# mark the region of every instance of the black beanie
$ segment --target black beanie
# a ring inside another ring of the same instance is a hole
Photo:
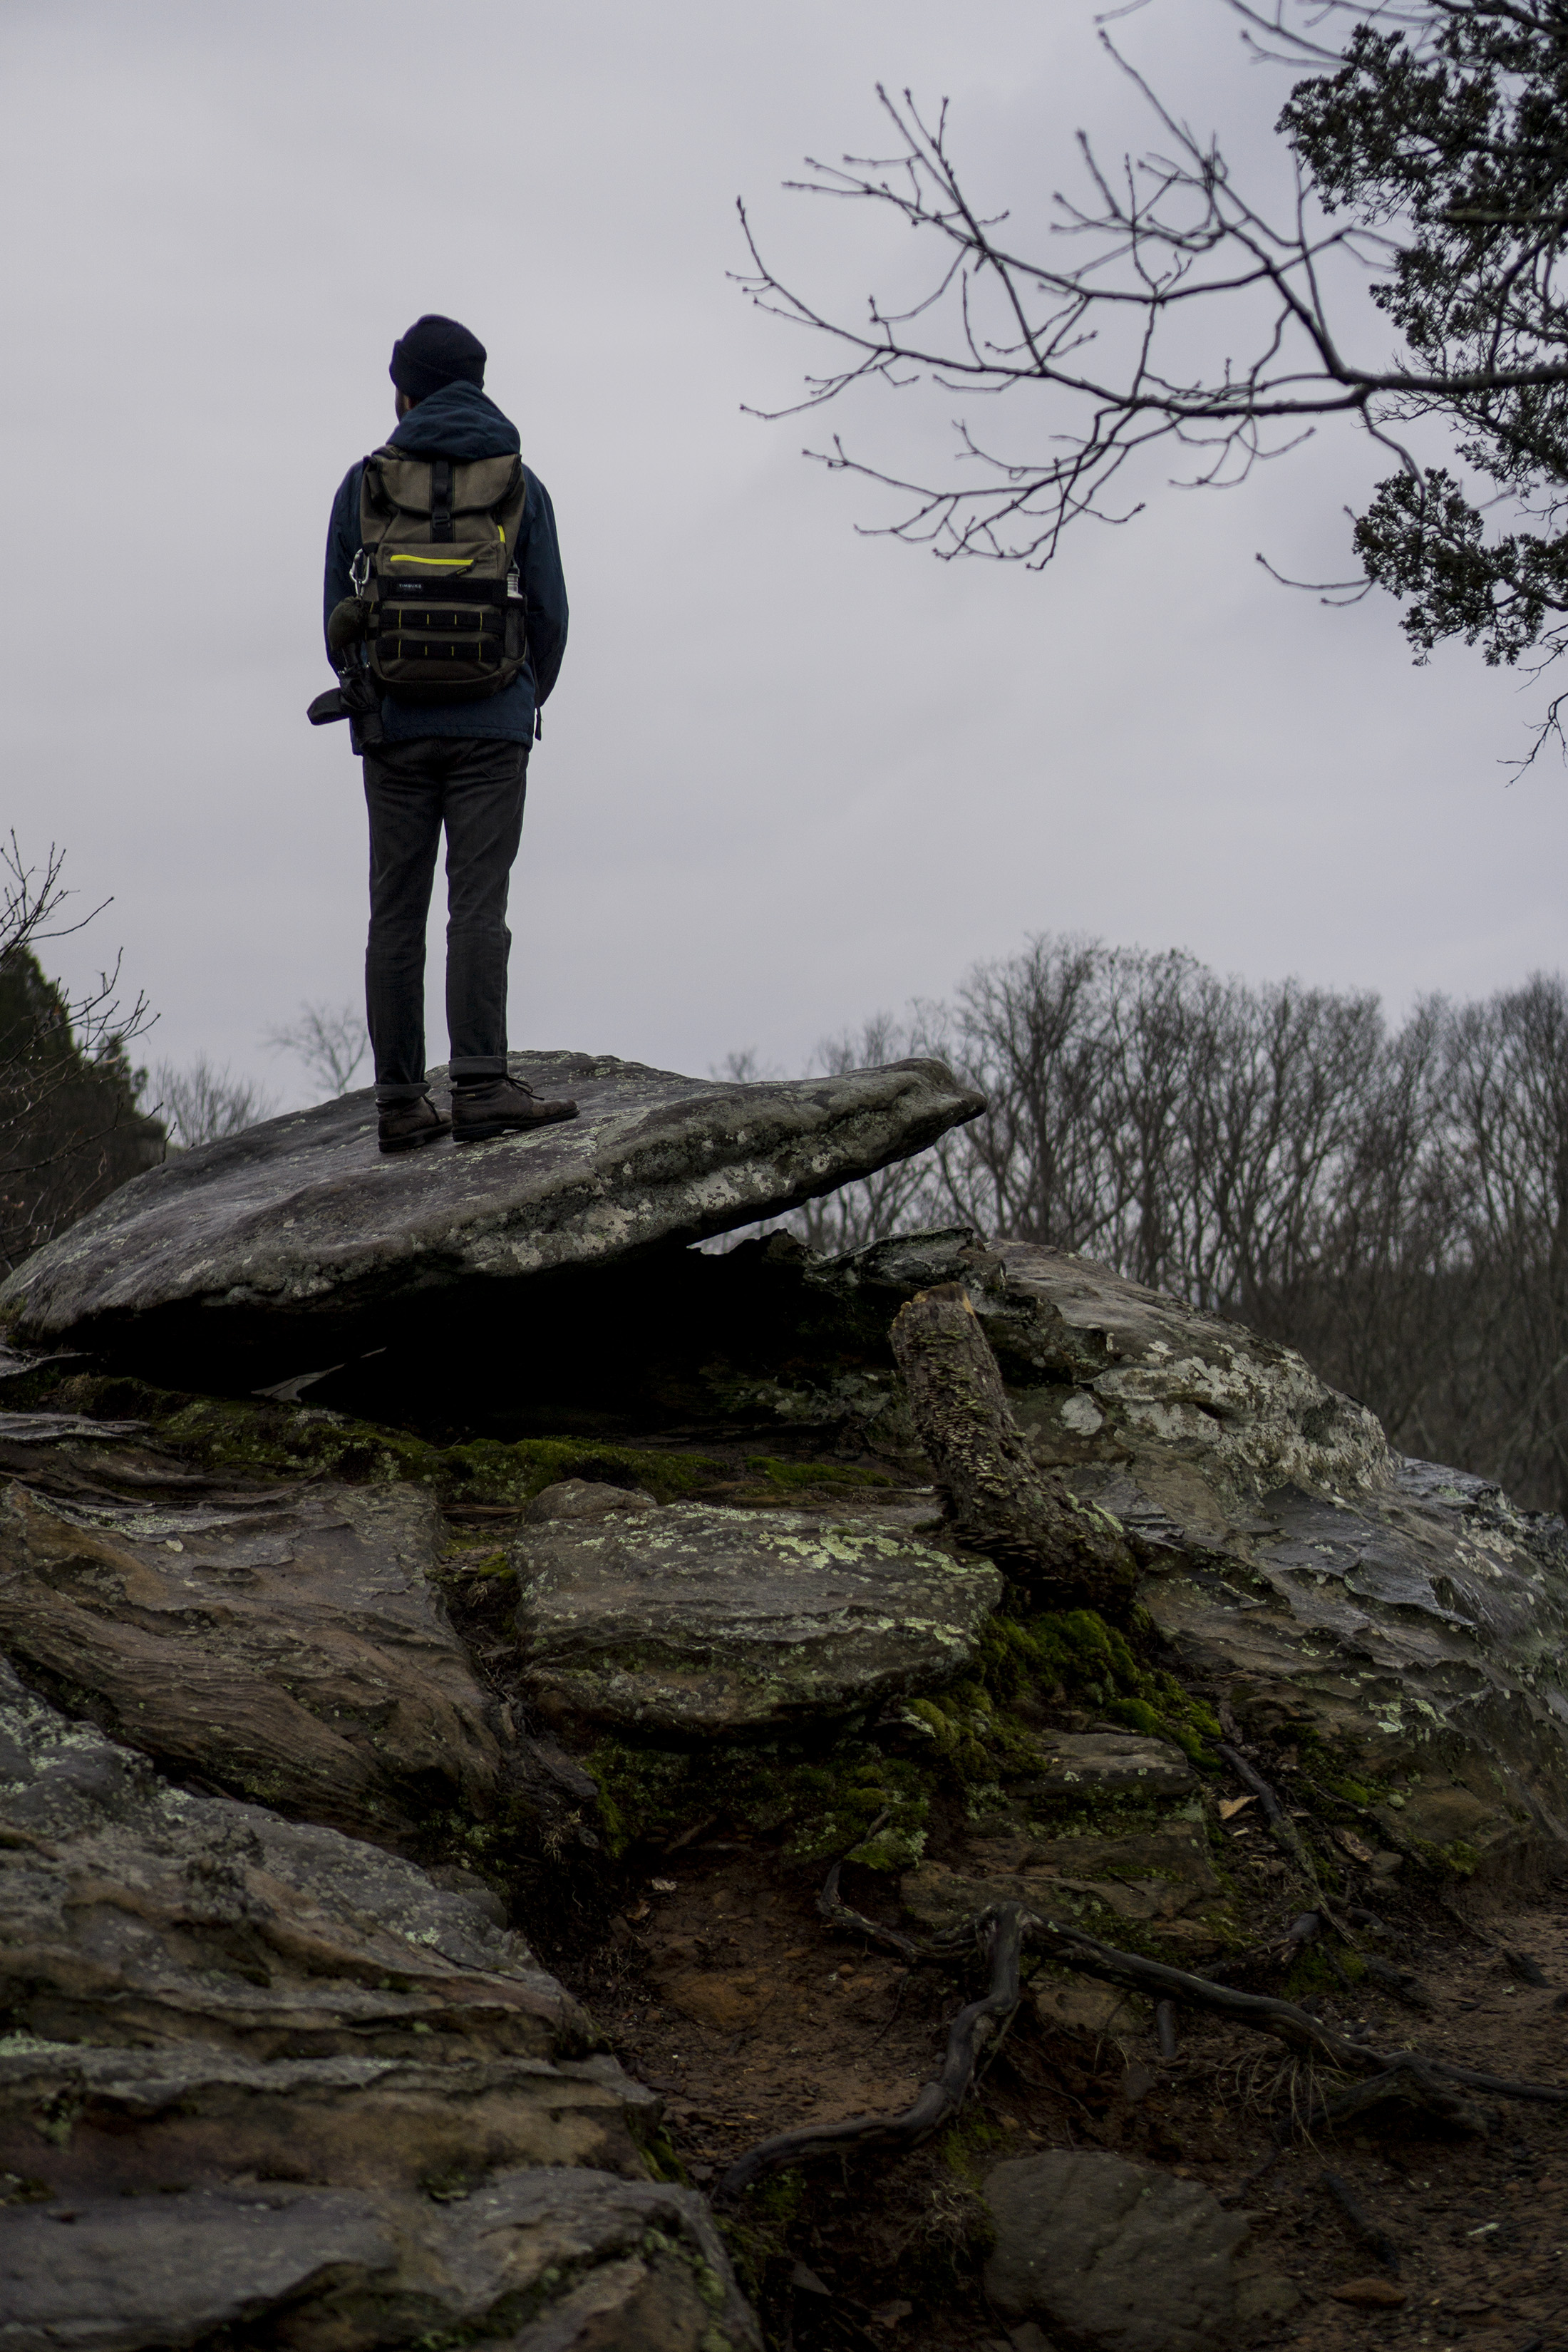
[[[395,345],[388,373],[396,387],[416,403],[455,380],[462,380],[482,388],[487,352],[484,346],[462,324],[438,314],[427,314],[420,318]]]

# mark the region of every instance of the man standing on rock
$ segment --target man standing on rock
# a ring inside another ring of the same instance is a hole
[[[398,424],[388,444],[349,469],[333,502],[326,555],[324,600],[328,648],[342,685],[311,706],[312,720],[349,717],[353,750],[362,753],[371,846],[366,994],[382,1152],[398,1152],[451,1137],[461,1145],[574,1117],[574,1103],[542,1100],[507,1073],[508,884],[521,838],[529,751],[563,659],[569,616],[552,502],[542,482],[521,463],[519,432],[483,391],[486,349],[458,321],[430,313],[395,342],[390,365]],[[448,877],[447,995],[452,1104],[449,1119],[430,1101],[425,1066],[424,970],[426,918],[443,826]]]

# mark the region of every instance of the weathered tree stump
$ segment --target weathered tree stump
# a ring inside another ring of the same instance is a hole
[[[1058,1588],[1062,1597],[1098,1603],[1127,1599],[1138,1571],[1123,1531],[1116,1518],[1073,1496],[1060,1474],[1036,1464],[1010,1408],[994,1353],[963,1286],[951,1283],[921,1292],[904,1305],[891,1326],[891,1340],[924,1449],[960,1539],[985,1552],[1020,1581]]]

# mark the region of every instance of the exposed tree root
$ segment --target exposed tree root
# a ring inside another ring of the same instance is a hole
[[[1018,1580],[1108,1602],[1131,1597],[1138,1563],[1118,1520],[1074,1496],[1060,1474],[1037,1465],[1012,1412],[994,1357],[963,1286],[951,1283],[919,1293],[900,1308],[889,1334],[925,1453],[960,1539],[987,1553]]]
[[[1186,2007],[1203,2009],[1275,2036],[1299,2053],[1324,2059],[1343,2073],[1359,2073],[1388,2064],[1380,2054],[1334,2032],[1295,2003],[1276,1997],[1242,1991],[1169,1965],[1124,1951],[1048,1920],[1026,1914],[1028,1939],[1050,1958],[1066,1966],[1158,2000],[1168,1997]]]
[[[956,2113],[972,2084],[978,2056],[996,2023],[1016,2007],[1019,2000],[1023,1913],[1016,1905],[1003,1906],[984,1922],[991,1979],[987,1993],[961,2011],[950,2029],[942,2066],[905,2113],[895,2117],[866,2116],[780,2134],[746,2152],[724,2173],[714,2193],[719,2200],[733,2198],[760,2179],[809,2157],[855,2146],[899,2154],[918,2146]]]
[[[829,1925],[839,1927],[897,1954],[912,1966],[927,1956],[916,1940],[894,1929],[884,1927],[844,1904],[838,1895],[841,1864],[835,1863],[816,1900],[817,1914]]]
[[[1479,2108],[1445,2080],[1435,2063],[1409,2052],[1394,2053],[1380,2073],[1321,2104],[1307,2120],[1309,2127],[1317,2123],[1337,2126],[1394,2101],[1427,2114],[1461,2133],[1479,2137],[1489,2136],[1489,2125]]]
[[[942,2066],[908,2110],[895,2116],[866,2116],[779,2134],[745,2152],[723,2175],[714,2194],[731,2200],[762,2178],[812,2157],[858,2147],[896,2154],[916,2147],[957,2113],[974,2081],[979,2054],[1019,2004],[1021,1953],[1026,1941],[1062,1966],[1153,1997],[1163,2056],[1174,2050],[1174,2004],[1208,2011],[1276,2038],[1299,2055],[1325,2061],[1341,2074],[1364,2078],[1316,2106],[1305,2121],[1338,2124],[1394,2097],[1429,2112],[1452,2127],[1484,2137],[1489,2128],[1482,2113],[1452,2085],[1531,2102],[1568,2105],[1568,2088],[1495,2076],[1412,2051],[1381,2052],[1335,2032],[1294,2002],[1247,1992],[1109,1945],[1011,1904],[995,1906],[923,1945],[857,1912],[837,1898],[838,1865],[834,1865],[816,1905],[824,1921],[895,1951],[911,1965],[953,1966],[972,1956],[978,1939],[989,1961],[990,1989],[953,2019]]]

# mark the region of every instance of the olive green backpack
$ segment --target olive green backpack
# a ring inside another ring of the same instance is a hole
[[[520,458],[507,455],[468,461],[409,457],[385,446],[366,457],[362,477],[360,523],[362,546],[353,564],[353,586],[364,614],[363,639],[369,669],[381,690],[414,701],[459,701],[492,696],[517,679],[526,658],[525,603],[518,586],[517,551],[529,479]]]

